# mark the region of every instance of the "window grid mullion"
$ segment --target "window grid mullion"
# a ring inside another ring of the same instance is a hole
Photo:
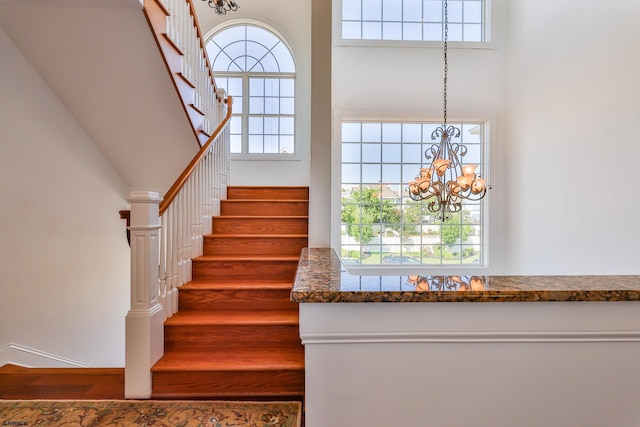
[[[242,85],[243,97],[242,116],[243,118],[242,123],[243,127],[242,132],[242,153],[249,153],[249,107],[250,103],[249,84],[249,78],[247,74],[243,72],[242,77]]]

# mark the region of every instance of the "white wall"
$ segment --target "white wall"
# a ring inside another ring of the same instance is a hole
[[[128,188],[84,132],[2,30],[0,29],[0,93],[0,221],[2,225],[0,251],[0,364],[15,363],[31,366],[124,366],[124,320],[129,304],[129,251],[125,236],[125,224],[118,216],[118,210],[127,208]]]
[[[331,21],[332,6],[331,2],[323,0],[312,0],[312,9],[314,18],[312,22],[312,87],[311,152],[312,163],[310,167],[311,179],[309,207],[309,247],[330,247],[331,237],[331,189],[329,185],[331,181],[332,98]]]
[[[297,94],[296,103],[296,146],[299,156],[299,160],[279,161],[233,160],[231,164],[231,185],[297,185],[308,186],[310,182],[309,175],[311,104],[311,0],[298,0],[294,1],[282,0],[265,1],[261,0],[242,0],[238,11],[229,13],[221,17],[208,7],[206,2],[194,1],[202,33],[206,35],[215,27],[230,20],[255,20],[271,26],[284,37],[292,50],[296,65],[297,80],[296,85]]]
[[[617,0],[602,2],[535,0],[509,1],[508,62],[508,130],[507,137],[508,181],[497,184],[506,186],[508,243],[502,255],[507,273],[639,274],[640,270],[639,255],[640,224],[638,218],[640,203],[635,190],[637,162],[640,157],[640,145],[637,141],[640,91],[640,2]],[[525,194],[520,191],[526,188],[547,194]]]
[[[491,141],[490,180],[490,274],[636,274],[640,272],[638,241],[640,237],[640,227],[636,219],[640,206],[633,189],[635,163],[640,156],[635,127],[640,111],[640,84],[637,79],[640,72],[640,3],[624,0],[600,2],[537,0],[493,0],[494,47],[490,49],[449,49],[448,117],[494,116],[497,125]],[[379,48],[334,46],[333,106],[335,110],[365,112],[396,118],[405,114],[429,117],[442,112],[442,48]]]

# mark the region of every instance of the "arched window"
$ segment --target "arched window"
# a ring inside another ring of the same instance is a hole
[[[206,46],[218,87],[223,88],[234,98],[234,113],[231,123],[231,152],[237,154],[254,155],[291,155],[295,153],[295,64],[291,51],[282,39],[272,31],[261,26],[250,24],[240,24],[226,27],[214,33],[208,41]]]

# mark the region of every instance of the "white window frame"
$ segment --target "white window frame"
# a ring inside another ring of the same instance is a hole
[[[341,230],[342,220],[341,216],[342,176],[342,122],[364,122],[383,123],[390,122],[419,123],[432,122],[437,123],[442,120],[441,112],[430,111],[426,112],[413,111],[398,115],[392,115],[388,113],[376,111],[350,110],[334,110],[334,134],[332,140],[332,151],[331,198],[332,202],[331,217],[331,246],[340,254],[341,244]],[[426,264],[414,265],[346,265],[347,270],[356,274],[412,274],[417,273],[425,275],[478,274],[487,274],[490,270],[490,194],[490,190],[480,204],[482,220],[481,225],[482,241],[481,245],[482,257],[482,264],[430,265]],[[483,167],[481,174],[491,184],[490,172],[491,168],[490,152],[492,140],[496,140],[496,114],[487,112],[472,113],[454,116],[449,113],[448,122],[452,124],[457,123],[483,123],[484,141],[482,149]]]
[[[209,40],[216,34],[230,27],[245,25],[258,27],[274,34],[288,49],[292,57],[295,69],[294,73],[287,72],[277,73],[272,72],[258,73],[251,72],[235,73],[214,72],[214,76],[222,78],[241,78],[243,90],[243,105],[234,105],[234,112],[240,109],[242,118],[242,153],[231,153],[231,160],[251,160],[266,161],[275,160],[279,161],[286,160],[293,160],[298,161],[302,159],[299,142],[300,129],[298,120],[301,106],[298,73],[298,65],[292,48],[284,36],[274,28],[260,21],[248,19],[233,19],[213,28],[204,35],[205,47]],[[248,127],[249,83],[249,79],[254,78],[288,78],[292,77],[294,81],[294,153],[248,153]]]
[[[405,48],[409,47],[430,48],[442,48],[442,41],[402,40],[380,40],[358,39],[342,39],[342,0],[333,0],[333,9],[332,14],[333,26],[332,36],[334,45],[344,47],[398,47]],[[498,29],[496,25],[495,12],[493,5],[494,0],[484,0],[484,25],[483,32],[485,40],[479,42],[465,41],[448,41],[448,47],[454,49],[497,49]]]

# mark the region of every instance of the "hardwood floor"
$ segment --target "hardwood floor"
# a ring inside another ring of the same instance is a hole
[[[124,368],[26,368],[9,364],[0,367],[0,399],[8,400],[61,399],[84,400],[97,400],[124,399]]]

